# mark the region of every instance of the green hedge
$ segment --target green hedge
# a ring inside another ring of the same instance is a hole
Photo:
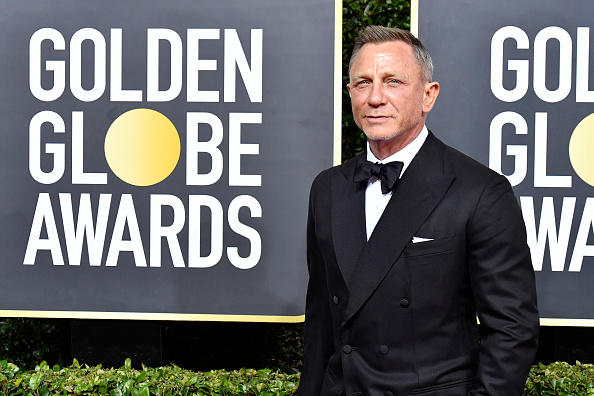
[[[590,364],[581,364],[571,365],[565,362],[556,362],[549,365],[538,364],[532,367],[525,389],[523,396],[549,395],[570,396],[568,395],[590,396],[594,395],[594,365]]]
[[[37,366],[35,370],[21,372],[16,365],[0,360],[0,394],[8,396],[19,395],[37,395],[42,396],[71,395],[149,396],[154,395],[170,396],[185,395],[208,396],[233,396],[237,395],[282,396],[296,394],[300,374],[287,374],[265,369],[261,370],[245,369],[230,371],[191,372],[173,365],[161,368],[146,368],[137,371],[131,367],[131,361],[127,359],[124,366],[118,369],[105,369],[100,366],[94,367],[82,366],[75,360],[71,367],[62,368],[58,366],[51,367],[44,362]],[[581,364],[571,365],[562,361],[546,365],[540,364],[532,367],[523,396],[548,395],[571,395],[590,396],[594,395],[594,364]]]
[[[124,366],[118,369],[105,369],[100,366],[92,367],[81,365],[76,361],[69,367],[62,368],[58,366],[51,367],[44,361],[33,370],[21,372],[17,366],[4,360],[0,362],[0,394],[8,396],[25,395],[51,396],[56,395],[76,395],[147,396],[151,395],[174,396],[185,395],[206,396],[215,395],[220,396],[247,395],[270,396],[274,395],[285,396],[296,394],[300,374],[286,374],[265,369],[261,370],[247,369],[227,371],[194,372],[182,369],[174,365],[160,368],[149,368],[145,367],[141,370],[136,370],[131,367],[131,360],[127,359]]]

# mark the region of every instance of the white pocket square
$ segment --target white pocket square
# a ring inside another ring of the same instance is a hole
[[[412,241],[412,243],[419,243],[431,241],[435,240],[432,238],[424,238],[413,236]]]

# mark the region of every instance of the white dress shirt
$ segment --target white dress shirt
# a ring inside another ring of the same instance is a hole
[[[381,187],[381,183],[378,178],[372,177],[369,181],[365,193],[365,212],[367,239],[369,239],[376,225],[384,211],[392,195],[392,191],[382,195]],[[425,125],[419,135],[410,143],[401,150],[381,161],[376,158],[372,152],[367,142],[367,160],[374,163],[388,163],[394,161],[402,161],[404,165],[400,177],[402,176],[413,159],[418,152],[428,136],[428,131]]]

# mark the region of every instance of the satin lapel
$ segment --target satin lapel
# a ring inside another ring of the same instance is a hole
[[[399,182],[393,195],[368,242],[365,246],[348,284],[350,294],[343,325],[357,312],[372,294],[385,277],[401,254],[407,243],[411,241],[417,230],[421,227],[447,191],[453,180],[453,175],[443,175],[443,151],[438,149],[435,137],[431,136],[427,140],[428,147],[423,146]]]
[[[356,158],[344,163],[332,179],[332,213],[331,218],[333,243],[337,261],[346,284],[356,266],[357,260],[366,242],[365,219],[365,184],[353,182],[353,175]]]

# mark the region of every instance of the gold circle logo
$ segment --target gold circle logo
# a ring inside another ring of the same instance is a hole
[[[175,127],[167,117],[156,111],[149,109],[134,109],[123,114],[114,121],[109,128],[105,140],[105,154],[108,165],[116,176],[128,184],[139,186],[149,186],[160,182],[169,176],[176,166],[179,160],[181,147],[178,133]]]
[[[572,166],[579,177],[585,182],[594,187],[594,163],[593,159],[594,149],[594,112],[582,120],[577,126],[573,132],[569,144],[569,155]]]

